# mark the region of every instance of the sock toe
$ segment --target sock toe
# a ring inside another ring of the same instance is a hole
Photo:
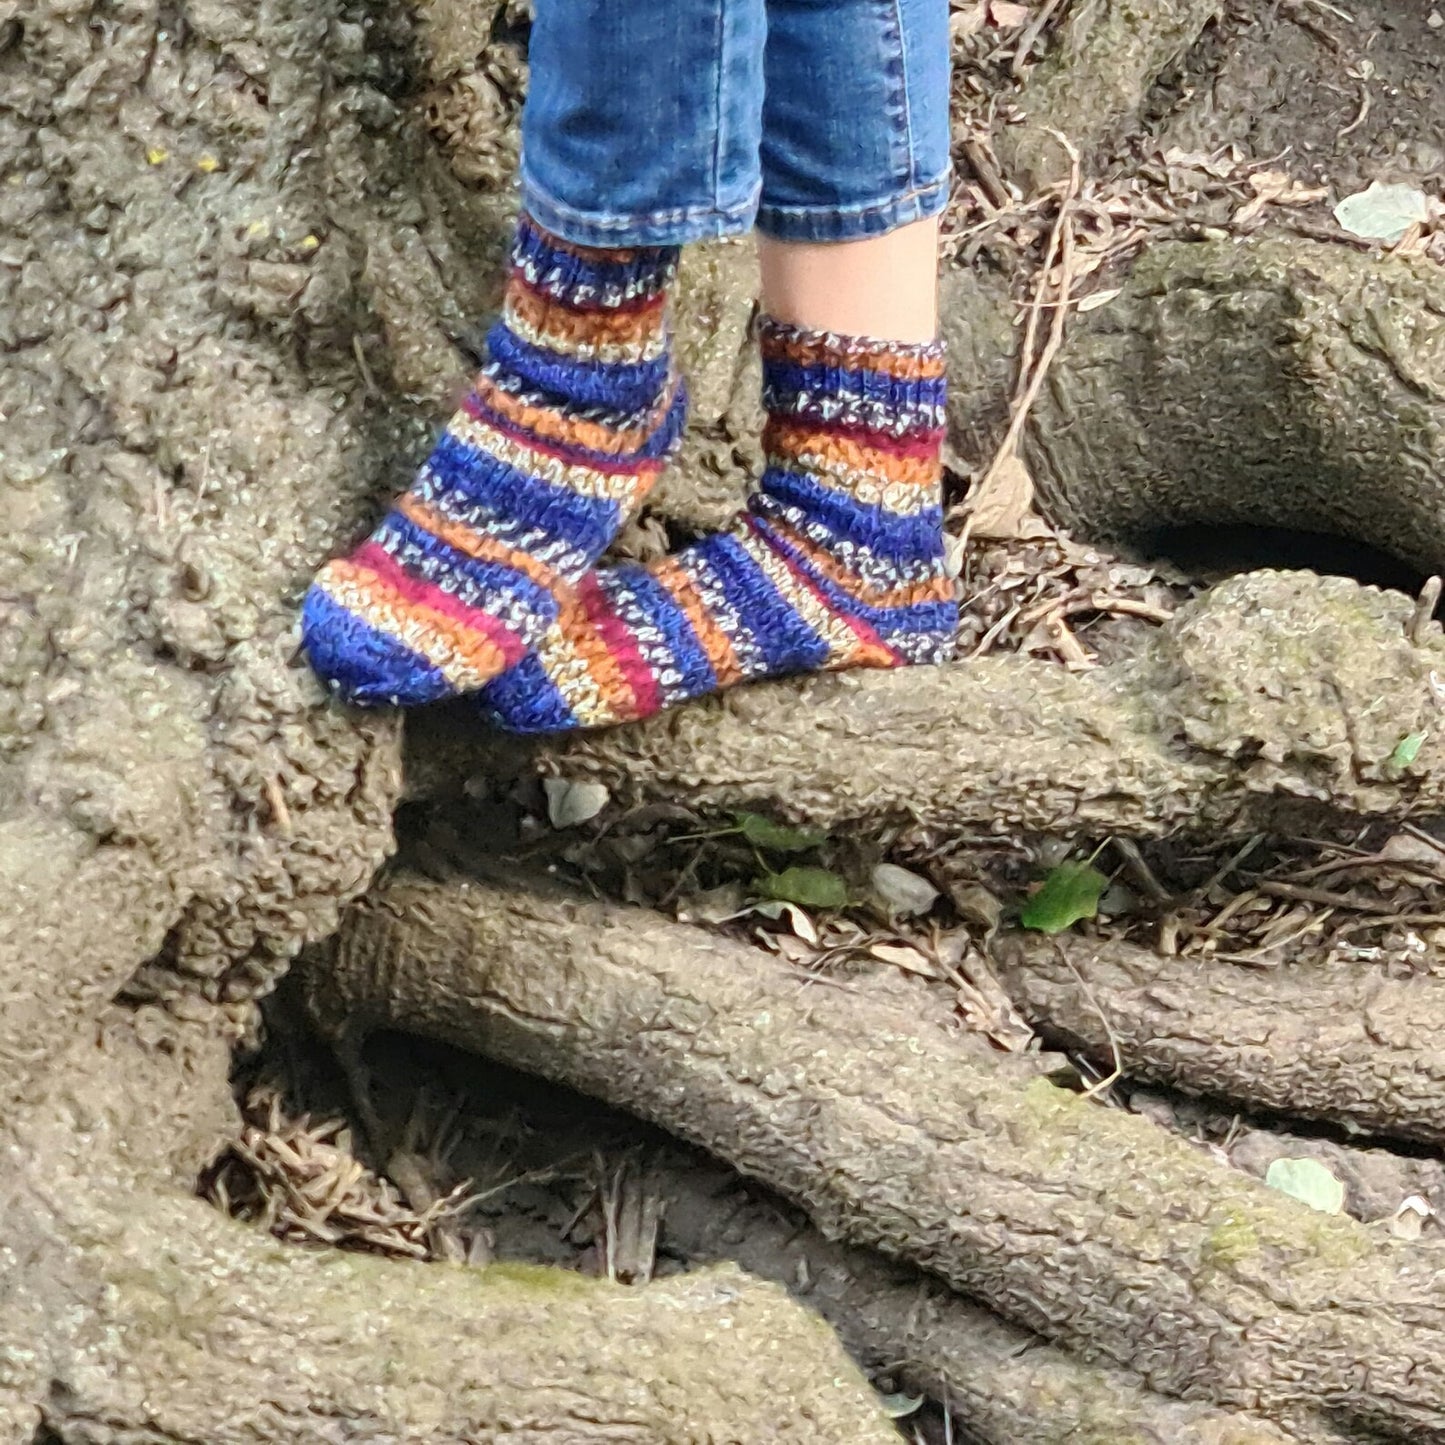
[[[374,627],[338,602],[319,583],[310,586],[302,608],[302,641],[311,666],[344,700],[355,705],[369,707],[419,705],[453,695],[455,688],[438,669],[395,637]]]

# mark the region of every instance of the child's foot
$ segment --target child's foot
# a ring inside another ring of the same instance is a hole
[[[945,661],[950,656],[958,612],[943,560],[939,454],[943,432],[945,388],[943,348],[871,341],[765,323],[762,331],[768,464],[759,491],[731,531],[706,537],[658,563],[601,568],[580,582],[540,646],[483,691],[482,703],[499,725],[518,732],[554,731],[628,721],[741,681],[801,672]]]
[[[677,247],[598,251],[562,242],[523,217],[519,223],[503,312],[488,338],[489,360],[413,485],[360,549],[325,566],[304,600],[303,636],[312,666],[348,701],[366,705],[422,703],[480,688],[538,644],[559,613],[559,597],[590,570],[627,515],[652,485],[681,431],[686,398],[672,363],[665,291],[676,271]]]

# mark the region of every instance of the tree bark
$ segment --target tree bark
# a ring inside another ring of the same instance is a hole
[[[1005,937],[994,946],[999,977],[1023,1012],[1050,1041],[1111,1062],[1115,1056],[1128,1075],[1239,1103],[1250,1109],[1333,1122],[1361,1132],[1412,1138],[1437,1145],[1445,1140],[1445,979],[1432,972],[1408,973],[1400,964],[1375,966],[1331,960],[1252,968],[1203,956],[1169,957],[1116,939]]]
[[[1083,674],[1019,656],[980,658],[959,665],[755,686],[636,725],[558,740],[533,750],[494,739],[468,710],[416,719],[409,735],[408,784],[414,795],[456,795],[470,778],[527,766],[601,781],[625,801],[666,801],[712,813],[759,806],[798,822],[837,828],[912,821],[947,832],[1159,835],[1237,827],[1267,829],[1310,808],[1330,816],[1427,812],[1445,803],[1445,740],[1435,722],[1440,704],[1434,679],[1445,676],[1445,644],[1437,627],[1411,641],[1411,600],[1339,578],[1265,572],[1232,578],[1193,601],[1142,640],[1136,656]],[[1394,775],[1388,760],[1403,737],[1415,730],[1427,736],[1407,775]]]
[[[424,1033],[578,1088],[633,1112],[720,1156],[802,1206],[825,1233],[919,1264],[1012,1320],[1094,1361],[1132,1369],[1157,1392],[1277,1415],[1320,1408],[1341,1420],[1426,1442],[1445,1440],[1445,1350],[1428,1251],[1396,1249],[1347,1219],[1324,1216],[1219,1165],[1141,1118],[1098,1108],[1037,1078],[1025,1083],[978,1047],[865,988],[812,983],[761,952],[632,910],[577,899],[530,880],[523,886],[397,879],[351,911],[335,951],[306,965],[305,984],[318,1022],[347,1048],[378,1025]]]
[[[916,1270],[885,1261],[873,1251],[842,1246],[780,1211],[777,1201],[740,1188],[735,1174],[692,1156],[659,1176],[656,1160],[649,1161],[649,1184],[666,1195],[665,1236],[668,1246],[692,1261],[731,1261],[754,1275],[785,1285],[832,1324],[854,1357],[881,1371],[892,1372],[908,1389],[947,1403],[979,1445],[1346,1445],[1359,1438],[1310,1416],[1282,1424],[1242,1412],[1168,1399],[1148,1390],[1129,1372],[1084,1362],[1001,1319]]]
[[[1068,175],[1068,155],[1049,132],[1060,132],[1087,158],[1135,118],[1147,91],[1165,69],[1183,54],[1221,7],[1219,0],[1090,0],[1070,6],[1043,60],[1027,74],[1018,102],[1025,122],[1000,129],[995,142],[1013,177],[1028,191]]]
[[[545,1268],[463,1269],[285,1246],[180,1192],[231,1121],[224,1043],[214,1021],[181,1026],[152,1009],[146,1017],[113,1010],[100,1041],[75,1050],[45,1099],[3,1126],[6,1231],[0,1246],[0,1431],[7,1440],[31,1439],[40,1425],[70,1445],[160,1445],[201,1440],[219,1445],[319,1445],[339,1437],[400,1441],[555,1442],[559,1445],[704,1445],[715,1440],[885,1445],[896,1437],[864,1381],[825,1325],[778,1290],[726,1266],[632,1290]]]
[[[1345,538],[1374,547],[1428,575],[1445,569],[1445,278],[1430,261],[1367,255],[1343,246],[1278,237],[1247,242],[1163,243],[1150,247],[1128,271],[1120,296],[1072,324],[1028,428],[1027,455],[1047,515],[1087,537],[1128,541],[1182,527],[1266,526]]]

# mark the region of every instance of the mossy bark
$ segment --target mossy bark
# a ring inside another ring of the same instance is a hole
[[[1001,982],[1048,1040],[1112,1062],[1115,1052],[1128,1075],[1239,1103],[1246,1108],[1332,1122],[1365,1133],[1412,1138],[1436,1145],[1445,1140],[1445,1050],[1445,981],[1428,961],[1383,965],[1305,958],[1280,966],[1251,967],[1203,956],[1171,957],[1114,939],[1014,937],[1003,938],[994,946]]]
[[[1439,740],[1437,679],[1445,674],[1445,645],[1437,626],[1411,641],[1409,598],[1311,574],[1258,573],[1237,577],[1203,595],[1141,641],[1136,656],[1084,674],[1020,656],[982,658],[951,666],[755,686],[636,725],[527,748],[490,737],[469,711],[417,719],[408,740],[410,788],[418,795],[456,793],[469,777],[529,767],[604,781],[621,799],[671,802],[716,812],[758,806],[799,822],[836,828],[915,820],[938,830],[1150,835],[1238,826],[1264,827],[1307,808],[1333,817],[1428,812],[1445,802],[1445,741]],[[1397,776],[1388,763],[1401,738],[1416,730],[1427,735],[1414,764]]]
[[[1069,158],[1051,131],[1058,131],[1090,161],[1099,147],[1134,120],[1147,91],[1163,71],[1183,54],[1222,7],[1220,0],[1081,0],[1069,7],[1044,59],[1028,73],[1018,102],[1025,123],[1000,129],[995,142],[1011,174],[1028,190],[1067,176]]]
[[[1091,537],[1133,539],[1176,527],[1237,524],[1313,532],[1365,543],[1428,573],[1445,570],[1445,277],[1428,261],[1366,255],[1340,245],[1276,238],[1247,243],[1163,243],[1147,249],[1126,275],[1120,296],[1073,323],[1031,421],[1027,454],[1044,504],[1052,516]]]
[[[0,1433],[7,1440],[31,1439],[39,1427],[71,1445],[181,1445],[316,1445],[342,1437],[417,1442],[439,1440],[708,1445],[716,1440],[881,1445],[896,1438],[869,1388],[823,1322],[772,1287],[725,1266],[631,1290],[546,1268],[453,1269],[287,1246],[182,1194],[194,1171],[234,1124],[218,1017],[180,1025],[158,1012],[111,1011],[99,1040],[72,1050],[50,1091],[0,1124],[7,1225],[0,1246]]]

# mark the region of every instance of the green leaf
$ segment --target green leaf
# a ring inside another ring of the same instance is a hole
[[[1100,899],[1108,885],[1108,877],[1088,863],[1067,861],[1051,870],[1040,889],[1030,897],[1022,912],[1020,920],[1024,927],[1049,934],[1059,933],[1081,919],[1092,918],[1096,915]]]
[[[1395,773],[1401,773],[1415,762],[1427,737],[1427,733],[1423,731],[1408,733],[1399,741],[1389,757],[1386,764],[1388,770]]]
[[[1314,1209],[1330,1214],[1339,1214],[1343,1212],[1345,1185],[1324,1165],[1313,1159],[1277,1158],[1269,1165],[1264,1182],[1269,1186],[1299,1200]]]
[[[846,881],[839,875],[828,870],[814,867],[791,867],[776,874],[768,874],[757,880],[756,886],[764,897],[808,907],[841,908],[849,902]]]
[[[793,828],[778,824],[763,816],[747,812],[734,814],[738,829],[746,839],[760,849],[784,853],[801,853],[820,847],[826,840],[826,835],[812,830]]]

